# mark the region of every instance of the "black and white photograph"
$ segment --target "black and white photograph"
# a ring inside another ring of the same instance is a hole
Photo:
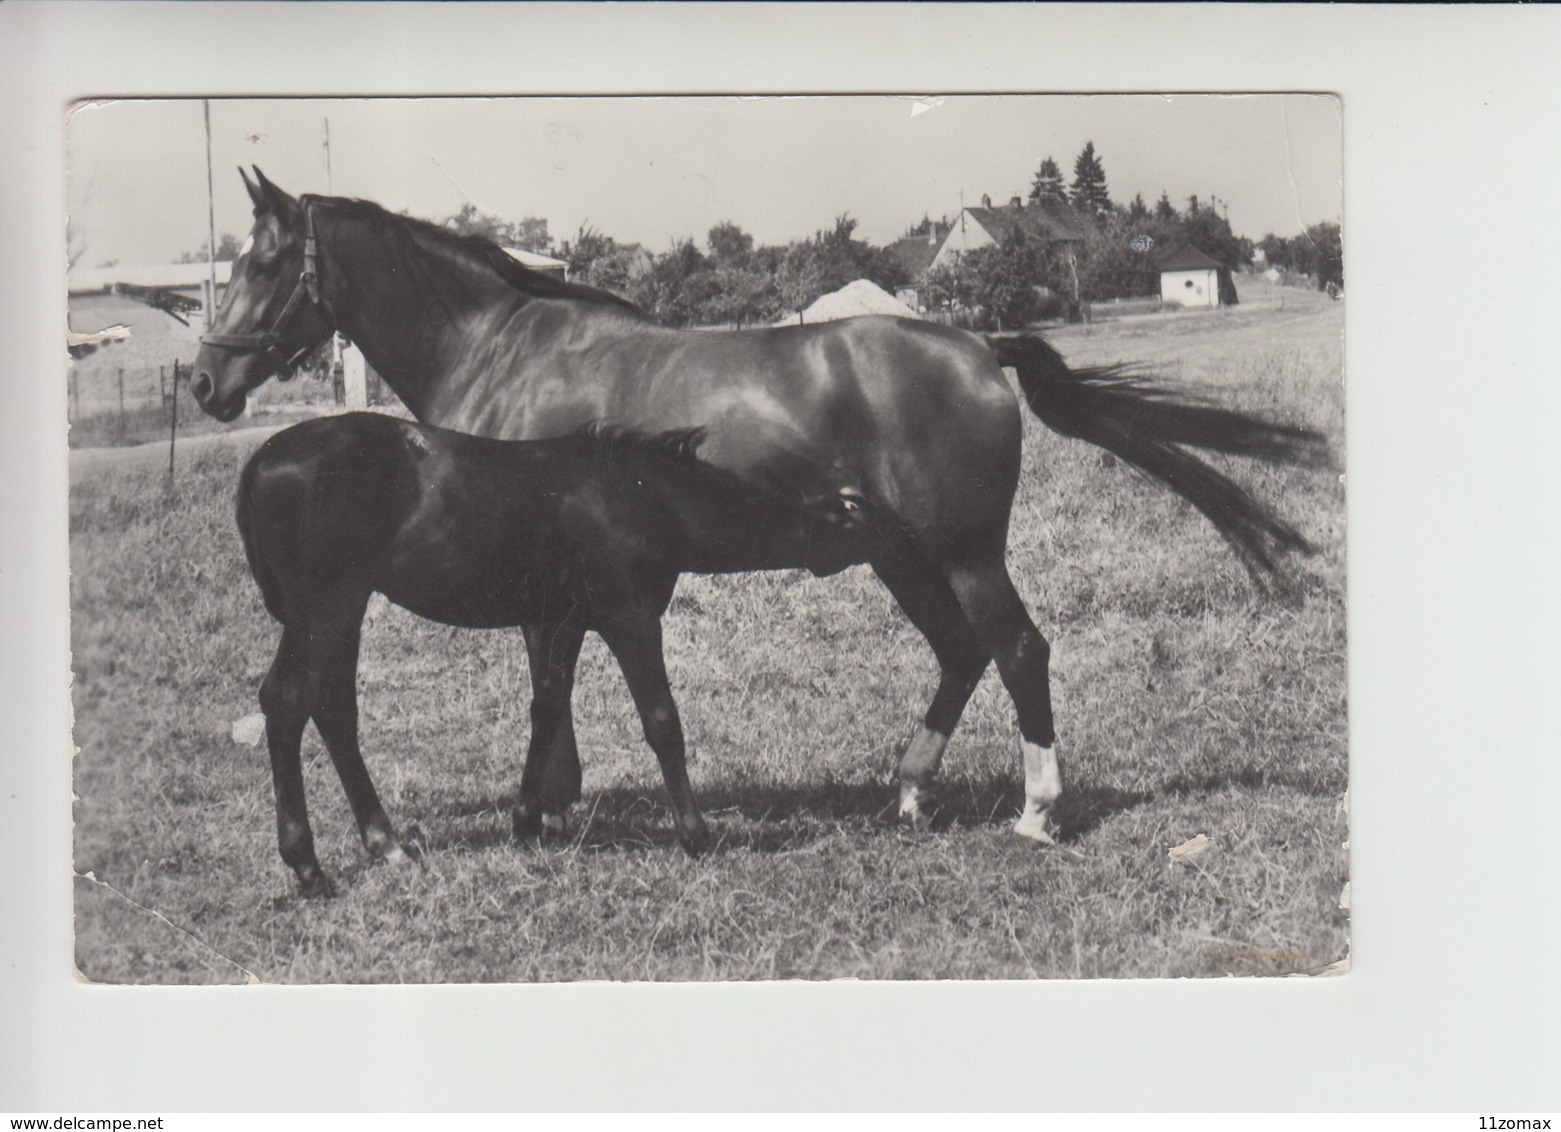
[[[74,105],[67,124],[76,966],[104,983],[1049,979],[1341,975],[1349,961],[1341,100],[1328,94],[1324,95],[99,100]]]
[[[1542,1127],[1556,1109],[1555,687],[1560,683],[1554,303],[1561,169],[1546,149],[1560,105],[1561,13],[1541,5],[842,3],[8,3],[0,9],[0,1109],[17,1126],[197,1129],[276,1111],[305,1126],[356,1113],[494,1124],[518,1113],[879,1113],[1025,1113],[1027,1122],[1251,1124],[1258,1113],[1418,1114],[1417,1128]]]

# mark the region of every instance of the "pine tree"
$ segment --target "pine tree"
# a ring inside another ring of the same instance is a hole
[[[1032,202],[1066,204],[1068,199],[1060,168],[1052,157],[1048,156],[1041,163],[1036,173],[1029,196]]]
[[[1162,194],[1155,207],[1155,219],[1164,221],[1176,219],[1177,213],[1166,191],[1162,189]]]
[[[1095,152],[1092,141],[1090,141],[1075,161],[1074,178],[1071,188],[1071,197],[1074,207],[1087,213],[1101,223],[1110,215],[1112,208],[1103,167]]]
[[[1134,221],[1140,221],[1148,219],[1149,211],[1140,193],[1135,195],[1128,208],[1127,216]]]

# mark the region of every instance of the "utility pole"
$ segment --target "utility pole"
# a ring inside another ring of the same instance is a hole
[[[209,272],[206,296],[206,326],[209,333],[214,320],[216,287],[215,256],[216,247],[214,213],[214,186],[212,164],[212,143],[209,99],[202,99],[205,134],[207,175],[208,185],[208,266]]]
[[[334,390],[337,371],[343,369],[343,358],[342,339],[340,334],[333,332],[330,339],[331,345],[331,372],[329,376],[332,387]],[[327,116],[323,121],[323,142],[327,188],[327,195],[333,195],[329,120]]]

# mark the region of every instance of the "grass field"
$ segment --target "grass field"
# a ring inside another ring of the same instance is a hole
[[[1009,835],[1021,777],[1012,704],[989,672],[944,763],[942,829],[916,834],[895,826],[893,768],[936,683],[931,653],[865,568],[823,581],[795,573],[684,579],[666,622],[668,660],[691,746],[693,780],[718,844],[697,861],[677,850],[657,770],[612,660],[593,637],[583,654],[575,707],[587,792],[565,841],[541,847],[511,840],[508,817],[527,731],[525,652],[518,633],[455,631],[388,607],[366,627],[360,680],[364,750],[393,820],[422,829],[423,868],[369,865],[327,757],[311,730],[304,755],[319,853],[341,896],[306,902],[278,857],[266,752],[231,741],[230,722],[250,713],[278,636],[248,575],[230,512],[246,444],[210,446],[193,455],[171,487],[161,463],[83,472],[71,487],[78,967],[89,980],[132,983],[901,978],[1163,977],[1319,973],[1348,955],[1344,571],[1343,484],[1337,475],[1260,468],[1242,474],[1323,548],[1298,566],[1305,598],[1295,607],[1259,601],[1234,558],[1198,514],[1107,457],[1027,421],[1024,470],[1010,540],[1010,570],[1053,649],[1054,690],[1067,783],[1062,844],[1047,850]],[[1299,300],[1211,314],[1064,328],[1050,338],[1073,364],[1136,360],[1242,407],[1326,430],[1343,462],[1342,304]],[[1173,862],[1167,852],[1202,833],[1207,851]]]

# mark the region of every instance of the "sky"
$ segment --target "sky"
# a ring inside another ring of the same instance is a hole
[[[1071,181],[1075,157],[1092,140],[1114,201],[1127,202],[1138,192],[1152,205],[1163,189],[1181,209],[1189,195],[1218,198],[1238,236],[1295,235],[1314,222],[1342,220],[1342,104],[1323,95],[1010,95],[913,98],[865,95],[800,97],[353,99],[213,99],[210,103],[215,230],[241,237],[250,227],[250,205],[235,168],[256,165],[285,190],[361,197],[439,221],[468,203],[506,219],[545,217],[554,241],[572,238],[582,226],[661,252],[687,236],[702,244],[712,225],[733,220],[764,245],[805,238],[847,212],[858,221],[857,235],[881,246],[923,217],[951,215],[989,195],[996,204],[1027,193],[1040,160],[1051,155]],[[82,267],[170,262],[207,240],[207,167],[202,101],[186,99],[88,103],[75,108],[67,123],[69,239]]]

